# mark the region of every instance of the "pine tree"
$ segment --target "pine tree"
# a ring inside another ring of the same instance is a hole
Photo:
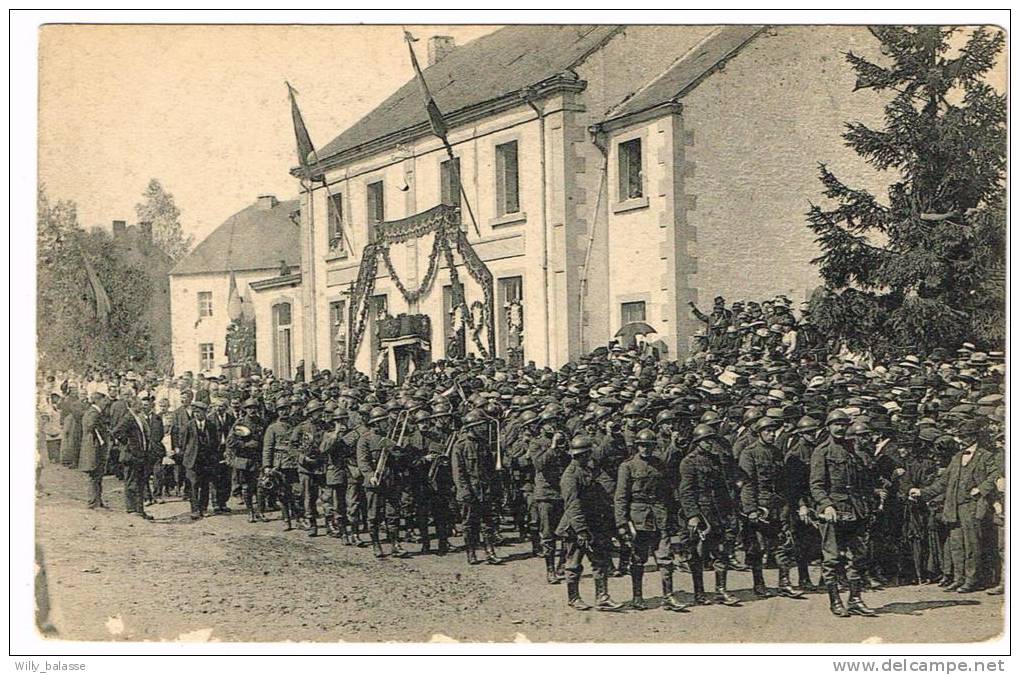
[[[152,226],[153,242],[167,254],[173,261],[177,261],[190,250],[194,240],[192,235],[184,235],[180,222],[180,210],[176,205],[172,194],[166,191],[158,179],[152,178],[143,194],[143,201],[135,206],[138,222],[150,222]]]
[[[823,253],[815,261],[828,288],[812,302],[816,324],[827,334],[879,352],[952,346],[967,338],[987,346],[1001,346],[1004,339],[1006,97],[988,84],[987,77],[1004,45],[1004,33],[997,29],[974,28],[960,50],[950,48],[954,35],[964,28],[923,27],[873,27],[888,63],[875,64],[851,52],[845,56],[857,74],[855,90],[868,90],[892,96],[884,110],[884,129],[872,129],[858,122],[846,123],[843,137],[847,145],[879,171],[896,172],[884,203],[867,191],[847,186],[823,164],[819,169],[824,194],[835,208],[812,205],[807,218]]]

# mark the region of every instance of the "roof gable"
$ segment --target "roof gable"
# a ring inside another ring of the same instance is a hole
[[[635,114],[681,98],[695,86],[717,66],[732,56],[759,33],[763,26],[721,26],[675,61],[671,67],[608,112],[604,120],[608,121]]]
[[[300,203],[297,199],[279,202],[269,209],[254,203],[229,218],[201,242],[175,266],[170,275],[226,272],[278,268],[282,259],[292,266],[300,264],[300,226],[291,218],[291,214],[300,209]]]
[[[576,25],[517,25],[503,28],[456,48],[437,63],[424,69],[424,76],[440,110],[446,116],[469,107],[501,98],[542,82],[574,67],[620,30],[620,26]],[[381,137],[428,122],[418,85],[412,78],[381,104],[317,152],[321,160],[352,150]]]

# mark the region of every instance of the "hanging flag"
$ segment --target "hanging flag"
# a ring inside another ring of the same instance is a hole
[[[418,41],[405,29],[404,36],[409,48],[411,61],[431,125],[433,133],[442,140],[443,144],[452,152],[447,138],[448,129],[440,111],[428,87],[414,51],[412,43]]]
[[[227,309],[228,316],[231,321],[236,321],[242,317],[243,312],[242,301],[237,286],[235,274],[232,270],[230,273]]]
[[[299,163],[305,174],[305,179],[311,181],[312,177],[312,168],[308,159],[315,151],[301,113],[296,101],[294,88],[287,81],[286,84],[291,104],[291,109]]]
[[[84,264],[87,276],[87,282],[91,290],[91,293],[94,300],[94,314],[98,322],[105,325],[108,321],[109,315],[111,311],[111,303],[109,297],[106,292],[87,256],[83,255]]]
[[[290,100],[299,163],[303,173],[303,177],[310,185],[318,167],[318,159],[315,148],[312,142],[296,100],[295,91],[289,82],[285,82]],[[347,233],[347,228],[343,227],[342,223],[338,223],[338,228],[349,251],[354,250]],[[332,196],[329,185],[324,176],[320,176],[321,180],[329,198],[332,202]],[[309,157],[314,156],[314,165],[309,163]]]

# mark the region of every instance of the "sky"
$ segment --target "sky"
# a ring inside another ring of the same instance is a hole
[[[109,227],[112,220],[136,221],[134,206],[151,178],[158,178],[172,195],[181,211],[182,228],[198,241],[261,194],[275,194],[280,200],[297,196],[298,183],[287,171],[297,162],[286,80],[298,91],[298,101],[314,143],[321,147],[372,109],[413,75],[400,26],[134,26],[48,26],[41,28],[39,62],[39,176],[51,200],[68,199],[76,202],[81,225]],[[406,26],[421,41],[415,44],[421,62],[426,58],[426,39],[432,35],[452,35],[459,45],[495,30],[495,26],[431,26]]]

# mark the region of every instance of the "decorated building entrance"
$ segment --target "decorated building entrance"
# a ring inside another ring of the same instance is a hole
[[[487,360],[496,354],[495,307],[493,275],[471,245],[461,227],[460,208],[443,204],[402,220],[378,223],[375,227],[375,237],[364,248],[351,299],[351,327],[348,362],[354,364],[370,323],[371,307],[380,260],[390,280],[408,306],[412,307],[432,293],[441,268],[447,268],[450,280],[447,305],[456,331],[462,331],[465,349],[446,354],[451,358],[460,358],[468,348]],[[414,370],[430,362],[433,338],[431,323],[426,315],[412,314],[378,319],[374,344],[373,375],[399,381]],[[394,266],[390,253],[390,247],[417,239],[424,240],[431,236],[432,240],[424,273],[415,287],[409,289]],[[481,290],[482,298],[468,304],[465,283],[473,283]],[[461,279],[458,264],[467,272],[467,279]]]

